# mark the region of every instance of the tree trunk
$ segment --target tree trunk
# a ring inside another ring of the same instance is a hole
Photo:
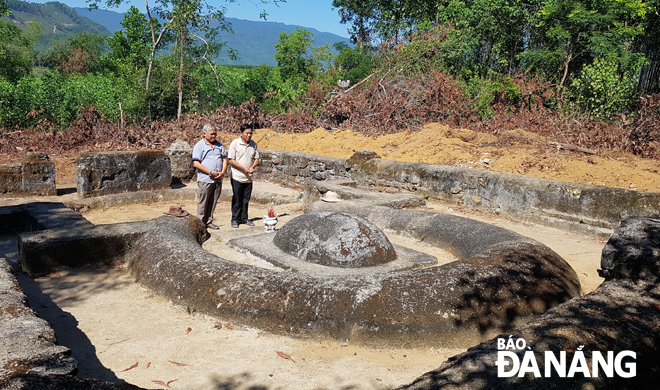
[[[561,109],[562,107],[563,91],[563,87],[567,77],[570,62],[571,62],[572,58],[572,54],[570,54],[566,62],[563,76],[560,83],[558,87],[558,91],[557,100],[558,108]]]
[[[180,65],[177,83],[178,93],[178,101],[177,120],[180,120],[181,115],[182,111],[182,99],[183,95],[182,86],[182,82],[184,67],[185,41],[183,37],[180,37]]]
[[[145,0],[145,4],[151,32],[152,40],[152,47],[151,56],[148,67],[148,71],[146,79],[146,90],[149,91],[149,83],[151,74],[152,66],[154,61],[156,48],[157,45],[153,23],[148,4],[148,0]]]

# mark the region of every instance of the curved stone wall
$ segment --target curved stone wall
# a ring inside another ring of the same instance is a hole
[[[624,219],[603,250],[603,265],[607,279],[590,294],[572,300],[552,309],[539,318],[498,337],[500,339],[525,340],[525,349],[504,349],[514,353],[522,361],[528,353],[534,356],[539,376],[535,375],[529,359],[525,366],[531,370],[521,375],[516,371],[510,376],[499,375],[498,361],[501,350],[497,338],[487,341],[451,358],[437,369],[424,374],[408,385],[402,386],[398,390],[434,390],[461,389],[484,390],[612,389],[623,390],[656,389],[660,380],[660,261],[660,241],[657,234],[660,230],[660,215],[643,217],[632,217]],[[564,353],[564,374],[561,378],[552,363],[544,357],[547,350],[557,359]],[[594,373],[597,352],[611,369],[607,374],[601,362]],[[511,372],[515,364],[507,357],[505,372]],[[633,352],[634,356],[619,355],[625,351]],[[578,369],[571,375],[571,366]]]
[[[137,281],[180,303],[196,307],[199,311],[274,332],[321,335],[360,342],[403,346],[440,342],[445,346],[467,346],[483,340],[498,332],[508,330],[531,315],[539,314],[580,294],[579,281],[573,269],[553,251],[539,243],[503,229],[458,217],[373,206],[370,211],[389,221],[388,228],[410,234],[423,234],[430,243],[450,248],[461,259],[445,265],[408,271],[353,275],[314,275],[265,269],[232,262],[210,254],[200,246],[204,228],[194,216],[181,219],[162,217],[153,222],[160,228],[150,230],[137,240],[127,255],[128,264]]]

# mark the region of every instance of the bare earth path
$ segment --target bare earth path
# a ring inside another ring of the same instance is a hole
[[[55,330],[59,343],[71,348],[80,365],[80,376],[130,383],[147,388],[166,388],[159,381],[174,389],[356,389],[384,389],[407,383],[425,372],[437,367],[449,357],[463,351],[430,344],[426,349],[371,348],[338,341],[318,339],[300,339],[267,333],[196,313],[193,308],[177,307],[134,282],[126,269],[119,265],[108,269],[92,268],[62,271],[45,277],[33,278],[19,272],[18,278],[29,297],[31,305]],[[592,290],[603,280],[597,277],[603,240],[542,227],[517,223],[496,216],[465,212],[437,203],[431,203],[423,209],[466,216],[507,228],[545,243],[569,261],[579,275],[585,293]],[[112,209],[91,211],[84,216],[96,224],[156,218],[169,208],[169,203],[128,205]],[[216,218],[221,227],[204,246],[210,251],[222,255],[228,238],[238,234],[261,231],[262,227],[231,229],[226,222],[231,218],[227,202],[217,205]],[[2,240],[0,255],[16,265],[16,238]],[[289,214],[282,219],[287,220],[301,213],[301,203],[277,206],[277,212]],[[432,250],[426,244],[403,238],[396,238],[400,244],[414,246],[420,250]],[[256,205],[251,210],[251,217],[265,215],[265,207]],[[189,211],[194,211],[194,201],[182,204]],[[278,356],[278,351],[289,355],[292,360]]]

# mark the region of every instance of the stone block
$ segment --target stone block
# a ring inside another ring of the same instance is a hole
[[[634,280],[648,276],[648,272],[660,274],[660,214],[641,217],[628,217],[623,219],[620,225],[614,232],[603,249],[602,253],[600,274],[608,279],[613,278],[622,278]]]
[[[0,165],[0,193],[14,193],[36,195],[56,195],[55,169],[47,154],[38,152],[30,152],[25,155],[20,163]]]
[[[172,183],[186,183],[192,181],[196,174],[196,170],[193,165],[192,156],[193,149],[186,141],[175,141],[169,148],[165,150],[165,154],[170,158],[172,174]]]
[[[10,193],[21,192],[22,178],[22,164],[2,164],[0,167],[0,193]]]
[[[34,152],[36,153],[27,153],[22,160],[22,191],[40,195],[56,195],[56,191],[55,170],[54,163],[50,162],[48,155],[44,153]]]
[[[172,179],[171,164],[169,157],[162,151],[120,151],[118,152],[102,152],[85,154],[76,160],[76,170],[77,192],[79,197],[90,197],[131,191],[163,189],[169,187]]]

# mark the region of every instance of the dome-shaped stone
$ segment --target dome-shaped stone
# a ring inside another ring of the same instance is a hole
[[[350,268],[365,267],[380,265],[396,259],[396,254],[392,245],[380,229],[370,222],[357,216],[339,212],[311,212],[295,218],[284,225],[276,234],[274,238],[275,245],[286,253],[304,260],[321,265]]]

